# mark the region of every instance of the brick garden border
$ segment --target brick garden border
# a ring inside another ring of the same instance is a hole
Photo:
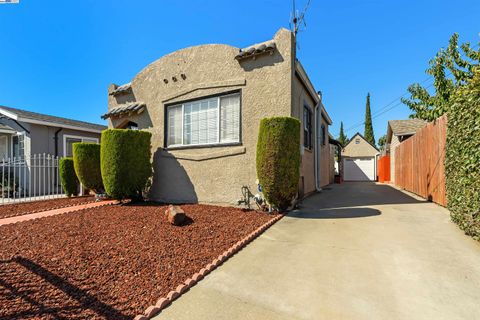
[[[92,197],[94,201],[88,201],[80,202],[76,204],[72,205],[68,205],[52,207],[48,209],[45,210],[41,209],[24,212],[20,214],[9,216],[1,217],[0,220],[3,219],[11,218],[31,214],[43,212],[60,209],[83,205],[92,203],[97,202],[99,202],[95,200],[95,196],[81,196],[78,198],[88,198]],[[10,203],[0,204],[0,208],[3,206],[14,205],[19,204],[30,203],[40,201],[44,201],[60,199],[68,199],[68,197],[58,197],[60,198],[46,199],[29,201],[21,202],[14,202]]]
[[[0,226],[20,223],[28,221],[40,219],[46,217],[68,213],[70,213],[109,205],[114,205],[119,203],[115,200],[106,200],[108,201],[91,202],[83,204],[72,206],[63,207],[56,209],[51,209],[28,214],[9,217],[0,219]],[[5,220],[11,220],[11,222],[5,222]]]
[[[222,264],[252,241],[275,223],[284,217],[284,215],[280,214],[264,224],[229,248],[221,254],[215,259],[185,281],[177,286],[176,289],[169,292],[166,297],[162,297],[157,301],[155,305],[150,305],[142,314],[135,316],[134,320],[148,320],[157,315],[164,309],[169,306],[172,302],[178,298],[211,272]]]

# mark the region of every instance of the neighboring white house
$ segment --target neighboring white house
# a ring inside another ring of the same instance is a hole
[[[343,171],[343,181],[374,181],[377,179],[376,168],[376,161],[379,150],[365,139],[360,133],[356,133],[342,151]]]

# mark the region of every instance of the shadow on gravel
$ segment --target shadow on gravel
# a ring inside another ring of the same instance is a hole
[[[26,258],[20,257],[14,257],[13,259],[0,261],[0,266],[3,270],[2,264],[13,264],[6,269],[12,269],[10,276],[4,277],[0,277],[0,292],[4,291],[7,300],[15,300],[19,301],[21,305],[17,305],[10,313],[8,309],[0,311],[0,319],[6,319],[44,318],[45,317],[55,319],[65,319],[78,317],[87,310],[91,311],[101,318],[123,320],[132,318],[117,310],[111,306],[102,302],[86,291],[74,285],[62,278],[52,273],[38,264]],[[19,267],[23,267],[28,273],[20,278],[16,271]],[[64,298],[60,298],[62,294],[75,302],[74,305],[65,305]],[[45,287],[45,285],[55,288],[53,291],[37,290]],[[30,281],[37,284],[35,286],[30,285]],[[24,290],[27,286],[28,290]]]
[[[308,210],[298,210],[290,212],[286,215],[289,217],[305,219],[334,219],[355,218],[359,218],[377,216],[382,214],[379,210],[368,208],[340,208],[338,209]]]

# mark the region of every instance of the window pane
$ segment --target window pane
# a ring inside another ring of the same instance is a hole
[[[167,145],[178,145],[182,144],[182,106],[173,106],[168,108],[167,112],[168,124],[168,134]]]
[[[13,157],[18,157],[19,151],[19,141],[18,136],[13,136],[12,139],[12,149]]]
[[[21,135],[17,135],[13,136],[12,141],[13,142],[12,149],[13,156],[19,158],[24,157],[24,140],[25,138],[23,134],[19,134]]]
[[[82,141],[82,139],[72,138],[68,138],[67,136],[66,141],[66,156],[68,157],[72,157],[73,155],[73,143],[83,142]]]
[[[218,108],[217,98],[203,100],[184,104],[184,139],[183,143],[186,145],[193,144],[208,144],[217,142],[217,134],[218,130],[217,126]]]
[[[240,122],[240,95],[233,95],[231,96],[220,98],[221,110],[220,133],[220,142],[239,142]]]

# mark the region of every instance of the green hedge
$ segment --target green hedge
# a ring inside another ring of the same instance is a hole
[[[103,185],[100,166],[100,144],[94,143],[73,143],[73,157],[75,172],[78,178],[84,187],[94,190],[97,193],[103,193]]]
[[[78,186],[79,182],[75,172],[73,158],[61,158],[59,162],[59,171],[61,184],[65,193],[69,197],[78,195]]]
[[[264,195],[267,201],[276,208],[280,210],[285,210],[291,203],[298,191],[300,160],[300,121],[294,118],[288,117],[274,117],[272,118],[266,118],[261,120],[257,145],[256,163],[257,175]]]
[[[469,84],[459,88],[454,96],[454,100],[448,115],[446,157],[445,162],[447,195],[448,207],[451,213],[452,220],[458,224],[467,234],[480,241],[480,69],[476,68],[474,77]]]
[[[101,162],[101,173],[106,193],[115,199],[123,199],[128,198],[137,199],[142,197],[142,194],[152,174],[151,155],[151,133],[143,131],[124,129],[109,129],[102,132],[101,139],[101,150],[100,154]]]

